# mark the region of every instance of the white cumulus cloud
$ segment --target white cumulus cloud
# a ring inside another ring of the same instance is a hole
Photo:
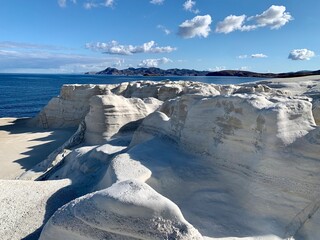
[[[293,50],[292,50],[289,54],[288,58],[292,60],[309,60],[313,57],[315,56],[315,52],[312,51],[307,49],[295,49]]]
[[[273,5],[272,6],[261,14],[250,18],[249,20],[255,20],[257,23],[259,27],[263,27],[268,26],[272,29],[278,29],[280,28],[290,21],[294,19],[293,18],[289,12],[285,12],[287,7],[283,6],[279,6]]]
[[[172,60],[164,57],[163,58],[155,59],[146,59],[141,61],[138,65],[138,67],[158,67],[160,65],[165,64],[171,62],[172,62]]]
[[[112,41],[108,43],[103,43],[99,42],[95,43],[87,43],[85,47],[92,50],[101,51],[104,53],[109,54],[126,55],[130,55],[138,53],[169,53],[176,50],[176,48],[169,46],[160,47],[153,41],[148,42],[143,44],[139,46],[127,45],[122,45],[120,44],[116,41]]]
[[[202,16],[199,15],[190,20],[187,20],[180,25],[178,34],[184,38],[193,38],[197,36],[200,37],[208,37],[209,34],[211,30],[210,25],[212,21],[212,20],[210,15],[206,15]]]
[[[164,0],[151,0],[150,3],[157,5],[159,5],[163,4]]]
[[[200,11],[198,9],[194,9],[194,7],[196,4],[196,2],[191,0],[186,0],[183,5],[184,10],[192,12],[196,14],[198,14]]]
[[[228,16],[222,21],[217,24],[216,29],[215,31],[218,33],[226,33],[224,34],[230,33],[237,30],[244,31],[248,31],[252,30],[256,28],[255,26],[244,25],[245,19],[246,19],[246,15],[237,16],[235,15],[232,15]]]
[[[251,58],[267,58],[268,56],[264,54],[260,53],[256,53],[258,54],[253,54],[252,53]]]
[[[245,15],[235,16],[237,15],[231,15],[227,16],[224,20],[218,23],[215,31],[218,33],[223,33],[227,34],[237,30],[242,31],[249,31],[254,30],[258,28],[265,27],[269,27],[272,29],[279,29],[293,19],[293,18],[289,12],[286,12],[286,6],[279,6],[273,5],[261,14],[254,16],[248,17]],[[254,22],[250,24],[245,24],[249,21]]]

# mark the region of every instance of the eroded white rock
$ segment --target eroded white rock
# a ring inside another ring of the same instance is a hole
[[[97,187],[97,189],[103,189],[109,187],[114,183],[132,179],[134,179],[142,182],[146,182],[151,176],[152,172],[146,167],[139,162],[131,158],[129,154],[125,153],[124,154],[120,154],[114,157],[110,163],[107,171]]]
[[[83,131],[85,141],[70,141],[79,145],[67,145],[52,158],[45,160],[41,166],[48,169],[44,179],[55,179],[68,178],[80,186],[83,193],[104,189],[75,200],[64,206],[51,218],[42,234],[43,239],[201,239],[201,235],[187,222],[189,222],[203,234],[210,237],[221,236],[258,236],[262,238],[269,236],[290,237],[294,235],[312,238],[320,234],[317,227],[319,219],[319,150],[320,137],[317,116],[317,96],[319,88],[315,81],[279,83],[270,82],[223,86],[191,82],[162,82],[140,81],[104,86],[67,87],[59,99],[65,104],[50,103],[49,111],[57,117],[50,122],[66,127],[73,117],[76,124],[79,115],[74,114],[64,123],[64,111],[74,106],[77,113],[88,111],[90,97],[90,111],[86,116]],[[77,102],[82,93],[87,102]],[[170,198],[176,205],[163,196]],[[183,218],[181,211],[188,221]]]
[[[107,85],[80,85],[75,84],[71,85],[64,85],[61,89],[60,96],[51,99],[50,101],[36,117],[30,121],[29,125],[37,126],[45,128],[58,128],[77,127],[81,122],[89,111],[89,99],[93,96],[105,93]]]
[[[315,124],[312,113],[312,104],[308,101],[301,99],[289,99],[285,96],[281,97],[270,97],[267,95],[254,95],[235,94],[237,95],[208,97],[197,95],[184,95],[180,98],[167,102],[159,110],[168,116],[160,116],[159,113],[153,113],[154,116],[146,118],[136,136],[142,132],[149,132],[153,133],[157,131],[172,137],[190,151],[201,152],[217,156],[217,150],[223,152],[230,152],[222,146],[228,146],[228,143],[238,143],[238,151],[247,149],[248,151],[255,152],[262,148],[272,149],[289,145],[305,135],[315,127]],[[134,137],[132,144],[137,141]]]
[[[130,99],[110,93],[106,95],[93,96],[90,100],[90,110],[85,119],[86,127],[85,139],[86,143],[94,145],[103,143],[107,140],[116,135],[122,129],[123,131],[134,130],[138,127],[139,121],[159,107],[161,102],[155,99],[154,100],[148,99],[145,102],[138,98],[130,98]]]
[[[114,184],[110,188],[90,194],[84,196],[73,201],[59,209],[50,219],[42,232],[40,239],[46,240],[55,239],[99,239],[103,233],[105,238],[110,234],[110,239],[155,239],[159,240],[166,239],[181,239],[190,240],[202,239],[202,236],[184,218],[178,207],[168,199],[159,194],[146,184],[135,180],[128,180]]]

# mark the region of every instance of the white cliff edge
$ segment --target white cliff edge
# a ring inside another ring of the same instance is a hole
[[[60,96],[51,101],[37,117],[28,124],[49,127],[81,126],[72,138],[31,170],[22,175],[19,179],[49,181],[71,179],[70,187],[78,197],[58,209],[45,224],[40,236],[41,240],[60,239],[218,239],[228,238],[261,239],[316,239],[320,234],[318,226],[320,222],[319,202],[320,190],[320,158],[319,151],[320,137],[319,122],[320,110],[319,106],[320,86],[318,79],[289,81],[278,83],[274,81],[224,86],[191,82],[154,82],[146,81],[108,85],[68,85],[63,87]]]

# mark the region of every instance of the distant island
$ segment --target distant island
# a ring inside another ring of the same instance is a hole
[[[88,74],[111,75],[132,76],[206,76],[211,72],[207,71],[201,71],[186,69],[176,69],[178,68],[165,70],[158,68],[154,67],[146,68],[129,68],[121,70],[115,69],[117,68],[111,68],[109,67],[105,69],[105,70],[93,73],[92,72],[85,73]]]
[[[320,70],[314,71],[300,71],[296,72],[280,73],[259,73],[247,71],[233,70],[222,70],[224,71],[210,72],[205,76],[229,76],[244,77],[248,77],[267,78],[284,78],[299,77],[316,75],[320,75]]]
[[[154,67],[146,68],[129,68],[120,70],[115,68],[108,67],[104,70],[97,72],[86,72],[85,74],[109,75],[122,76],[223,76],[246,77],[269,78],[279,78],[298,77],[316,75],[320,75],[320,70],[312,71],[303,71],[283,73],[260,73],[248,71],[235,70],[231,70],[215,71],[214,72],[208,71],[201,71],[190,69],[179,69],[175,68],[166,70]]]

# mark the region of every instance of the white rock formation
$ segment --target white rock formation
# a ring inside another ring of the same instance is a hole
[[[70,139],[54,151],[49,154],[46,159],[36,165],[30,170],[24,173],[21,176],[17,177],[21,180],[42,180],[48,172],[60,164],[64,159],[71,151],[72,148],[81,144],[84,140],[84,136],[86,128],[85,123],[81,122],[77,130],[70,138]]]
[[[89,110],[89,99],[93,96],[103,94],[105,93],[106,89],[105,85],[89,85],[64,85],[62,88],[59,96],[51,99],[47,106],[38,114],[36,118],[35,118],[30,121],[30,125],[35,125],[40,127],[49,128],[76,127],[77,127],[87,114]]]
[[[312,104],[304,99],[290,99],[284,96],[252,95],[244,95],[237,94],[230,96],[224,96],[208,97],[197,95],[185,95],[173,101],[164,104],[159,113],[155,112],[150,116],[146,118],[140,128],[136,133],[131,145],[134,145],[141,141],[136,138],[141,132],[158,132],[170,136],[176,141],[183,145],[190,151],[209,154],[213,156],[217,154],[217,149],[224,154],[226,149],[219,149],[233,142],[238,143],[242,151],[247,148],[251,148],[250,152],[254,152],[262,148],[266,149],[277,148],[280,146],[286,146],[292,143],[297,139],[302,137],[315,127],[315,124],[312,113]]]
[[[112,89],[112,92],[119,95],[122,95],[128,98],[134,97],[139,98],[144,98],[151,97],[156,98],[162,101],[165,101],[176,97],[185,94],[215,95],[219,95],[219,86],[209,84],[193,82],[185,81],[172,82],[172,81],[157,82],[147,81],[140,81],[136,82],[128,83],[123,83],[116,87]]]
[[[139,121],[158,108],[163,103],[155,99],[147,99],[144,101],[138,98],[127,98],[110,93],[106,95],[95,96],[90,99],[90,110],[85,119],[86,126],[85,139],[86,143],[91,145],[102,144],[119,132],[123,127],[126,130],[135,130],[138,126]]]
[[[215,85],[190,82],[177,82],[177,83],[168,81],[164,83],[161,83],[149,81],[140,81],[142,82],[125,83],[119,84],[97,85],[90,84],[84,85],[80,85],[76,84],[63,86],[59,96],[52,99],[44,109],[34,118],[29,122],[30,126],[36,126],[46,128],[58,128],[77,127],[85,117],[89,110],[89,99],[93,96],[106,94],[112,92],[117,95],[121,95],[127,98],[147,98],[151,97],[156,98],[162,101],[176,97],[176,96],[188,93],[211,95],[215,95],[219,94]]]
[[[316,99],[318,100],[314,100],[313,105],[313,114],[315,121],[317,125],[320,125],[320,99]]]
[[[291,99],[284,96],[235,94],[230,96],[202,97],[204,96],[185,95],[164,105],[159,111],[149,115],[135,133],[131,145],[132,149],[128,152],[132,155],[154,145],[160,145],[159,140],[163,143],[162,148],[170,148],[166,143],[170,140],[177,143],[183,150],[197,155],[198,164],[188,163],[188,157],[180,161],[172,157],[174,151],[162,157],[168,161],[165,172],[158,172],[159,161],[165,161],[156,156],[160,149],[150,150],[144,154],[152,158],[154,164],[150,164],[141,157],[142,164],[146,164],[158,178],[153,180],[151,185],[176,202],[187,215],[190,222],[205,234],[214,235],[219,233],[213,226],[219,222],[214,215],[205,212],[205,208],[214,208],[219,205],[205,203],[210,199],[216,199],[216,191],[222,192],[233,191],[233,195],[224,193],[225,202],[229,197],[241,202],[241,208],[250,212],[255,210],[254,222],[248,221],[248,226],[242,226],[243,232],[248,227],[260,234],[266,233],[266,229],[270,228],[272,233],[282,237],[294,234],[298,231],[302,223],[291,224],[297,213],[307,206],[313,206],[318,209],[319,182],[318,174],[319,154],[317,150],[317,142],[310,140],[308,136],[315,131],[319,132],[312,116],[312,104],[306,99]],[[255,221],[260,221],[269,214],[279,221],[277,227],[264,225],[265,229],[261,228],[261,224],[254,225]],[[187,184],[195,184],[197,181],[199,186],[187,189],[178,183],[184,178],[183,174],[189,177]],[[189,208],[196,204],[200,206],[198,211],[206,213],[200,221],[196,220],[199,216]],[[282,206],[283,202],[298,202],[294,211]],[[273,208],[279,210],[280,215],[261,206],[272,203]],[[229,225],[233,220],[238,226],[242,225],[233,214],[229,214]],[[223,175],[208,172],[214,165],[216,169],[223,169]],[[224,184],[228,187],[222,189],[215,184],[218,178],[223,179]],[[201,177],[191,172],[198,172],[206,175],[206,182],[200,181]],[[160,179],[175,179],[180,174],[180,180],[176,179],[174,184],[166,182]],[[281,192],[282,196],[273,197],[261,192],[263,191],[277,195],[277,191]],[[300,220],[306,221],[308,216],[312,211],[306,211]],[[177,170],[179,161],[185,172],[182,174]],[[205,224],[210,221],[217,222],[210,227]],[[280,218],[285,219],[287,225],[279,222]],[[242,182],[241,192],[237,189]],[[234,171],[233,175],[229,175],[228,171]],[[261,198],[255,202],[256,195]],[[303,144],[294,144],[303,140]],[[302,151],[304,147],[308,147],[306,151]],[[283,193],[287,191],[291,193],[287,195]],[[229,203],[231,209],[234,203]],[[187,195],[181,199],[180,195]]]
[[[49,221],[41,235],[40,239],[46,240],[61,239],[146,239],[175,239],[196,240],[202,238],[198,231],[193,228],[184,218],[178,207],[168,199],[159,194],[146,184],[135,180],[130,180],[117,183],[105,190],[86,195],[69,203],[57,211]]]
[[[145,182],[151,177],[152,173],[148,168],[144,166],[138,161],[132,159],[129,154],[125,153],[124,154],[120,154],[113,158],[110,164],[106,173],[103,178],[97,186],[97,189],[103,189],[109,187],[114,183],[123,181],[133,179],[140,181]]]
[[[51,117],[48,126],[62,127],[82,121],[81,127],[71,140],[49,156],[37,169],[37,178],[43,180],[70,179],[74,188],[83,196],[72,201],[60,208],[47,223],[41,234],[41,239],[208,239],[239,237],[246,239],[284,239],[292,237],[299,239],[317,239],[320,234],[318,226],[320,219],[320,197],[319,159],[320,129],[318,125],[320,83],[316,79],[310,78],[305,80],[275,80],[239,85],[222,86],[190,82],[153,82],[149,81],[95,86],[66,86],[58,100],[59,104],[52,102],[45,110]],[[66,113],[67,108],[75,109],[73,113]],[[76,101],[84,95],[85,101]],[[24,176],[35,176],[29,172]]]

